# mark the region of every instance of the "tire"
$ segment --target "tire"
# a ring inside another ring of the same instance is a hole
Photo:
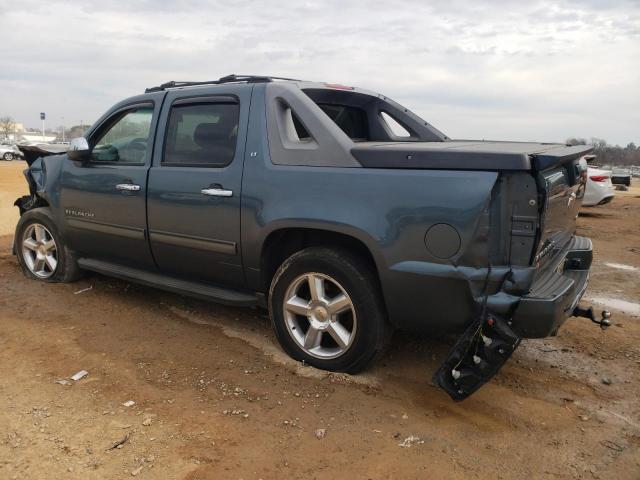
[[[3,159],[6,161],[12,161],[14,158],[13,154],[9,152],[7,152],[3,155]]]
[[[82,275],[73,253],[65,244],[62,237],[48,208],[37,208],[26,212],[21,217],[17,225],[15,235],[15,250],[18,261],[23,272],[28,278],[53,283],[65,283],[74,281]]]
[[[269,308],[273,329],[282,348],[293,358],[323,370],[357,373],[367,367],[373,359],[382,354],[391,337],[391,330],[387,321],[386,312],[374,270],[369,264],[346,250],[321,247],[310,247],[293,254],[279,268],[272,281],[269,294]],[[320,295],[311,295],[310,284],[323,285]]]

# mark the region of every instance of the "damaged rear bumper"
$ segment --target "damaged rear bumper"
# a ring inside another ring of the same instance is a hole
[[[589,238],[581,237],[574,237],[565,248],[554,257],[554,263],[550,266],[535,279],[528,294],[522,297],[513,314],[505,317],[485,312],[469,326],[434,375],[434,381],[448,393],[453,399],[459,401],[468,397],[496,374],[519,345],[522,338],[539,338],[554,335],[569,316],[579,316],[588,318],[603,328],[609,325],[609,312],[603,312],[601,321],[596,319],[592,308],[583,309],[578,305],[587,287],[592,259],[592,244]]]
[[[566,254],[555,259],[555,264],[543,274],[534,280],[529,293],[521,299],[511,320],[514,332],[518,335],[525,338],[542,338],[555,335],[560,327],[568,317],[572,316],[587,287],[589,276],[589,271],[592,261],[592,244],[590,238],[575,236],[566,248]]]

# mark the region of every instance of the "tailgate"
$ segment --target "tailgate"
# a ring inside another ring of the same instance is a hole
[[[536,266],[541,267],[570,241],[575,231],[576,219],[581,206],[584,189],[583,171],[586,167],[586,161],[582,166],[580,160],[587,152],[592,151],[592,147],[581,145],[579,146],[554,148],[543,153],[531,155],[533,168],[536,172],[541,206],[541,225],[539,242],[535,257]]]

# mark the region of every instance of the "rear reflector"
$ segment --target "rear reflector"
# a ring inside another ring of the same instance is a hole
[[[603,175],[595,175],[589,177],[592,181],[597,182],[603,182],[609,179],[609,176]]]

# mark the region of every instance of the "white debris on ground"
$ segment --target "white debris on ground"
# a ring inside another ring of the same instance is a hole
[[[247,418],[250,416],[249,415],[245,410],[241,409],[234,409],[232,410],[224,410],[222,413],[225,415],[241,416],[243,418]]]
[[[403,448],[408,448],[414,445],[424,444],[424,440],[422,440],[417,436],[411,435],[407,437],[400,443],[398,445]]]
[[[640,269],[637,267],[625,264],[623,264],[612,262],[605,262],[604,265],[610,268],[618,269],[621,270],[637,272],[640,271]]]
[[[86,292],[92,290],[92,285],[88,287],[74,292],[75,295],[81,294]]]
[[[69,378],[71,378],[71,380],[78,381],[83,378],[89,374],[89,372],[85,370],[81,370]]]
[[[137,476],[142,471],[144,467],[142,465],[131,471],[131,475],[133,476]]]

